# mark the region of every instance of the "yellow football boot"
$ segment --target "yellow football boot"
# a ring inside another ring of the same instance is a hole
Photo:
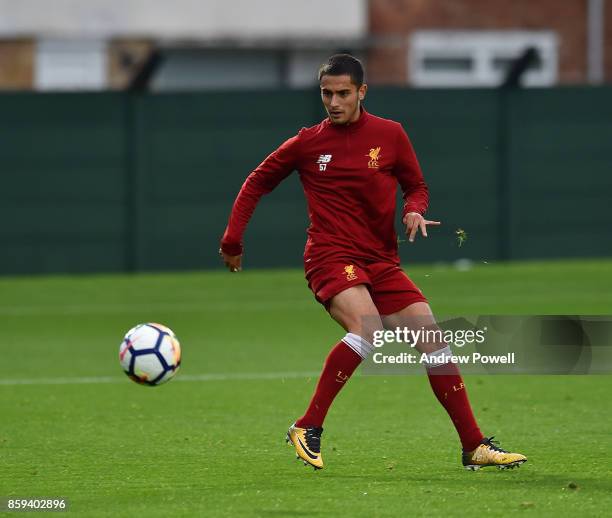
[[[528,460],[523,454],[508,452],[498,447],[493,441],[493,437],[483,439],[478,447],[474,450],[470,452],[463,451],[462,459],[464,467],[469,470],[474,471],[487,466],[496,466],[500,469],[511,469],[519,466]]]
[[[294,445],[297,459],[302,459],[305,465],[310,465],[316,470],[323,469],[323,462],[320,450],[321,436],[324,428],[303,428],[297,427],[294,423],[289,429],[286,436],[286,443]]]

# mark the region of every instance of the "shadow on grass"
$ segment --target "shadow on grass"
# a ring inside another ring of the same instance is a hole
[[[594,491],[610,492],[610,478],[599,478],[579,476],[552,474],[530,473],[526,469],[507,471],[493,468],[479,471],[475,473],[465,471],[465,478],[457,478],[458,473],[432,474],[412,474],[395,472],[382,478],[380,474],[324,474],[325,478],[337,480],[366,480],[370,482],[375,481],[379,484],[393,485],[398,483],[405,484],[412,484],[412,488],[422,487],[426,489],[431,489],[433,485],[439,484],[447,489],[465,489],[465,485],[476,485],[482,488],[498,491],[503,483],[504,488],[521,488],[525,486],[541,489],[565,490],[569,492]]]

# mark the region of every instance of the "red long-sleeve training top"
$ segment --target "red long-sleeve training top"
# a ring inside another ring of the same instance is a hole
[[[394,225],[397,183],[402,187],[404,203],[403,214],[410,212],[425,213],[428,203],[428,190],[415,154],[408,137],[399,123],[372,115],[363,110],[357,122],[347,125],[334,125],[327,119],[310,128],[302,128],[297,135],[289,139],[265,159],[246,179],[234,203],[227,227],[221,242],[222,250],[229,255],[242,254],[242,238],[248,222],[261,196],[271,191],[294,170],[298,171],[307,200],[310,224],[304,256],[305,261],[314,263],[333,257],[371,261],[388,261],[399,263]]]

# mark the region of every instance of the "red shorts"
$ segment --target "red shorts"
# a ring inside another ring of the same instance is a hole
[[[388,315],[396,312],[416,302],[428,302],[420,290],[398,265],[389,262],[367,263],[330,261],[322,265],[306,265],[306,277],[309,287],[314,294],[316,299],[328,309],[330,300],[339,293],[351,287],[362,284],[366,286],[370,292],[374,303],[380,315]]]

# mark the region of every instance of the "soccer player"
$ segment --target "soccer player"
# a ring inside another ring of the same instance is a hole
[[[298,171],[307,200],[310,224],[304,256],[305,277],[315,297],[347,333],[332,349],[326,359],[314,393],[306,411],[287,431],[287,442],[293,445],[299,458],[316,469],[322,469],[321,440],[324,419],[334,399],[360,364],[371,352],[374,332],[408,323],[413,327],[432,327],[436,325],[426,298],[400,267],[394,223],[397,183],[403,191],[403,221],[409,242],[413,242],[419,232],[427,238],[427,226],[441,224],[424,218],[428,203],[428,190],[409,138],[399,123],[369,114],[362,106],[367,90],[361,62],[348,54],[337,54],[319,69],[320,93],[328,117],[316,126],[302,129],[273,152],[247,177],[234,203],[219,253],[230,272],[240,272],[243,251],[242,238],[248,222],[262,195],[269,193],[294,170]],[[462,461],[467,469],[478,469],[484,466],[515,467],[528,460],[522,454],[505,452],[482,434],[473,415],[462,378],[456,364],[438,359],[450,357],[449,345],[419,343],[417,349],[432,359],[427,374],[433,392],[450,417],[458,433],[463,450]]]

